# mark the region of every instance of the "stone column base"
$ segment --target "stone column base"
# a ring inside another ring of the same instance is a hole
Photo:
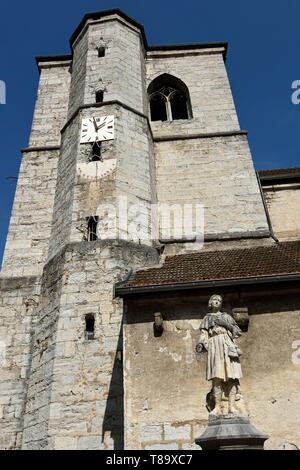
[[[208,426],[202,435],[194,441],[199,446],[204,450],[264,450],[264,443],[268,438],[268,436],[259,432],[250,422],[248,418],[244,416],[228,415],[217,417],[210,416]]]

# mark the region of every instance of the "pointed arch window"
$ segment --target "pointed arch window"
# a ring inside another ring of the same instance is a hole
[[[150,106],[151,121],[171,121],[192,118],[192,112],[190,98],[188,89],[182,81],[168,74],[164,74],[156,78],[149,86],[148,91]]]

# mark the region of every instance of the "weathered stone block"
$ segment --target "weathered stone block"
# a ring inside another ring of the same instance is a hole
[[[162,425],[146,425],[142,427],[140,437],[141,435],[141,442],[161,441],[162,437]]]
[[[90,436],[80,437],[78,440],[78,450],[99,450],[101,447],[101,437],[100,435],[98,436]]]
[[[184,443],[186,444],[182,444],[181,449],[184,450],[190,450],[194,451],[201,450],[196,444],[190,443]]]
[[[190,440],[191,438],[191,426],[189,425],[181,426],[177,426],[165,424],[164,427],[164,432],[165,440]]]
[[[178,450],[178,444],[176,443],[171,443],[167,444],[157,444],[149,445],[145,447],[145,450]]]
[[[75,437],[55,437],[54,440],[54,449],[52,450],[76,450],[77,448],[77,438]]]

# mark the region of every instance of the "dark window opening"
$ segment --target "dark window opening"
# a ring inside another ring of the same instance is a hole
[[[166,121],[167,119],[166,99],[161,94],[156,94],[151,98],[150,102],[151,116],[151,121]]]
[[[189,119],[186,98],[182,93],[176,91],[172,96],[170,101],[171,103],[172,119],[174,120],[185,119]]]
[[[150,104],[151,121],[167,121],[171,122],[175,120],[192,119],[192,111],[189,90],[183,81],[169,74],[163,74],[152,81],[148,88],[148,92]]]
[[[92,216],[86,219],[88,224],[87,227],[87,241],[94,241],[98,240],[97,232],[97,228],[99,219],[97,216]]]
[[[102,161],[101,152],[101,142],[97,141],[92,145],[89,161],[95,162],[93,161]]]
[[[95,319],[93,314],[87,314],[85,318],[85,340],[94,340],[95,338]]]
[[[104,91],[100,90],[102,91],[97,91],[95,95],[96,101],[96,103],[102,103],[104,98]]]
[[[100,58],[105,56],[105,47],[98,47],[98,57]]]

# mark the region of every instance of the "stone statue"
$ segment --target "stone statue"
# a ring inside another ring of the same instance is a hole
[[[235,339],[241,336],[242,332],[233,318],[225,312],[221,312],[222,302],[222,297],[219,295],[213,295],[209,301],[209,307],[212,311],[206,315],[202,321],[200,327],[200,338],[196,348],[196,353],[207,351],[207,368],[206,377],[208,381],[212,381],[212,389],[207,398],[207,407],[210,412],[210,416],[217,416],[237,414],[247,415],[242,394],[241,393],[239,380],[242,376],[240,360],[241,351],[235,343]],[[223,407],[227,401],[228,404],[227,411],[224,412]]]

